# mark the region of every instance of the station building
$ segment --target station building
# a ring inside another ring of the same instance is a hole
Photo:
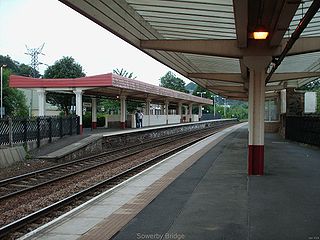
[[[74,94],[76,98],[75,105],[77,115],[80,116],[80,127],[82,130],[83,96],[91,97],[92,119],[92,127],[94,130],[97,126],[97,98],[103,96],[120,101],[120,115],[109,115],[106,119],[105,127],[116,124],[122,128],[130,127],[135,129],[135,114],[128,115],[126,104],[127,100],[139,101],[144,103],[144,109],[143,126],[152,126],[197,121],[201,120],[203,106],[213,104],[212,100],[153,85],[136,80],[126,78],[115,74],[110,73],[100,75],[70,79],[41,79],[11,75],[10,78],[10,87],[30,89],[36,89],[39,107],[38,116],[46,116],[46,93],[51,91],[63,93]],[[192,112],[193,106],[198,106],[198,115]],[[156,108],[154,106],[161,106]]]
[[[59,0],[63,3],[139,49],[205,88],[221,96],[233,99],[247,100],[249,104],[248,169],[248,175],[263,175],[264,163],[264,127],[265,103],[266,99],[274,99],[279,102],[281,96],[286,99],[286,116],[298,112],[303,112],[303,99],[294,91],[319,77],[320,30],[319,25],[319,1],[262,1],[249,0],[233,1],[207,0],[195,1],[164,1],[160,0],[150,1],[136,0],[98,2],[89,3],[89,1]]]

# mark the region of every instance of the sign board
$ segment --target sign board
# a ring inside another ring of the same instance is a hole
[[[83,107],[90,108],[91,108],[92,104],[89,102],[83,102]]]
[[[306,92],[305,95],[304,108],[304,112],[307,113],[315,113],[317,108],[317,96],[316,92]]]

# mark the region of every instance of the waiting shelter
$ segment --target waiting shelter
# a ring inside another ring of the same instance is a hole
[[[46,92],[59,92],[75,94],[76,100],[76,113],[80,118],[80,128],[82,133],[82,121],[83,105],[82,96],[88,96],[91,98],[92,114],[92,128],[97,128],[97,98],[104,96],[113,99],[118,99],[120,102],[120,113],[118,121],[121,128],[126,128],[126,123],[131,122],[131,127],[135,127],[134,120],[134,114],[130,116],[133,118],[128,120],[126,102],[128,100],[139,101],[145,103],[143,125],[147,126],[168,124],[179,123],[183,121],[200,121],[202,114],[202,107],[205,105],[212,105],[213,101],[209,99],[199,97],[162,87],[157,86],[136,80],[123,77],[115,74],[110,73],[86,77],[59,79],[42,79],[13,75],[10,76],[10,87],[34,89],[37,91],[39,103],[39,116],[45,116]],[[162,106],[161,115],[150,115],[150,107],[153,102]],[[169,115],[169,106],[177,109],[177,114]],[[192,113],[193,104],[199,107],[198,115]],[[186,107],[185,115],[183,115],[182,106]]]
[[[319,78],[320,28],[320,0],[307,1],[265,0],[225,0],[207,0],[169,1],[157,0],[149,1],[141,0],[107,1],[59,0],[64,4],[147,54],[203,87],[220,96],[231,99],[248,100],[248,120],[249,124],[248,147],[248,175],[264,175],[264,123],[265,99],[279,102],[281,90],[288,90],[287,98],[293,95],[294,89],[302,86]]]

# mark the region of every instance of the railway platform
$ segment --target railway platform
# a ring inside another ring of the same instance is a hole
[[[159,163],[81,206],[23,237],[23,239],[134,239],[270,239],[320,239],[320,207],[319,203],[320,191],[318,170],[320,166],[320,149],[292,142],[282,139],[275,134],[266,134],[265,170],[266,174],[262,176],[247,176],[247,136],[248,132],[246,124],[239,124],[221,131]]]
[[[221,124],[233,124],[238,121],[235,119],[218,119],[216,120],[211,120],[195,122],[163,125],[139,128],[115,129],[102,128],[92,130],[94,131],[85,130],[83,134],[64,137],[54,142],[33,150],[29,154],[33,159],[37,159],[59,161],[63,162],[67,160],[72,160],[76,157],[85,157],[105,151],[105,147],[111,142],[119,141],[118,145],[125,144],[129,141],[133,141],[132,136],[135,135],[148,134],[155,135],[155,132],[175,131],[171,129],[179,129],[175,132],[185,131],[181,129],[185,129],[189,131],[196,128],[201,125],[204,127],[213,125],[218,126]],[[121,138],[126,139],[123,143]],[[103,140],[107,138],[110,140]],[[143,142],[143,139],[139,140]]]
[[[123,133],[132,131],[132,129],[122,129],[108,128],[104,128],[90,129],[84,128],[82,134],[78,135],[66,136],[52,143],[44,145],[39,148],[34,149],[29,152],[33,158],[40,158],[52,155],[53,156],[59,156],[74,150],[74,149],[93,141],[105,135],[111,135],[117,133]]]

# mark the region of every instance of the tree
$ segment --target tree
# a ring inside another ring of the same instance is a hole
[[[314,91],[320,90],[320,79],[315,79],[317,80],[312,81],[305,85],[299,88],[299,89],[303,90]]]
[[[9,116],[20,116],[18,117],[28,116],[28,108],[26,104],[26,100],[25,96],[22,91],[18,90],[19,89],[9,87],[9,77],[11,74],[11,69],[5,68],[3,70],[3,105],[5,108],[5,114]]]
[[[160,86],[163,87],[171,89],[178,91],[187,93],[188,92],[185,87],[185,82],[181,79],[175,76],[175,74],[170,71],[168,71],[164,76],[160,78]]]
[[[193,95],[196,96],[205,98],[212,99],[214,94],[207,89],[199,85],[196,85],[196,87],[194,91],[193,90]]]
[[[17,74],[19,75],[28,77],[31,76],[32,69],[33,68],[25,64],[20,64],[18,69],[18,73]],[[38,78],[42,77],[41,76],[39,72],[37,70],[36,72],[36,76],[34,77]]]
[[[17,61],[13,61],[10,57],[11,56],[4,56],[0,55],[0,66],[5,65],[6,65],[6,69],[10,69],[12,73],[16,74],[18,71],[18,67],[19,63]]]
[[[198,85],[193,82],[189,82],[185,87],[185,88],[188,92],[192,94],[196,89],[197,86]]]
[[[136,79],[136,75],[134,78],[133,76],[133,72],[130,73],[125,70],[124,70],[122,67],[120,71],[117,67],[117,69],[114,69],[113,72],[114,73],[121,76],[132,79]]]
[[[25,64],[21,64],[17,61],[12,60],[10,57],[11,56],[4,56],[0,55],[0,64],[1,66],[5,64],[7,69],[10,69],[12,74],[23,76],[30,76],[32,69],[31,67]],[[36,78],[38,78],[41,76],[39,72],[37,70],[36,72]]]
[[[106,108],[108,112],[114,112],[118,109],[120,108],[120,103],[118,100],[104,99],[105,100],[100,100],[99,106],[100,105],[104,106],[105,110]],[[129,73],[128,71],[123,69],[123,67],[120,71],[118,68],[113,70],[113,73],[117,74],[124,77],[132,79],[134,79],[137,77],[133,77],[133,72]],[[129,112],[133,112],[138,108],[142,107],[142,103],[133,101],[127,101],[127,111]]]
[[[193,91],[192,95],[204,98],[212,99],[214,94],[207,89],[199,85],[195,84],[195,87]],[[210,111],[210,110],[209,106],[205,105],[203,110],[205,113]],[[194,106],[193,109],[194,112],[198,113],[199,109],[198,107]]]
[[[26,100],[25,96],[21,90],[14,88],[9,87],[9,77],[11,74],[22,75],[21,73],[26,71],[27,66],[30,73],[31,67],[24,64],[20,64],[20,63],[11,59],[9,55],[5,56],[0,55],[0,65],[7,65],[3,70],[3,106],[5,107],[6,115],[11,116],[28,116],[28,109],[26,105]]]
[[[74,78],[83,77],[86,75],[83,71],[82,66],[78,63],[71,57],[63,57],[63,58],[55,62],[54,65],[50,66],[45,70],[43,78]],[[68,115],[72,104],[72,98],[73,96],[68,94],[48,93],[47,96],[47,102],[58,107],[61,111],[64,111],[65,115]]]

